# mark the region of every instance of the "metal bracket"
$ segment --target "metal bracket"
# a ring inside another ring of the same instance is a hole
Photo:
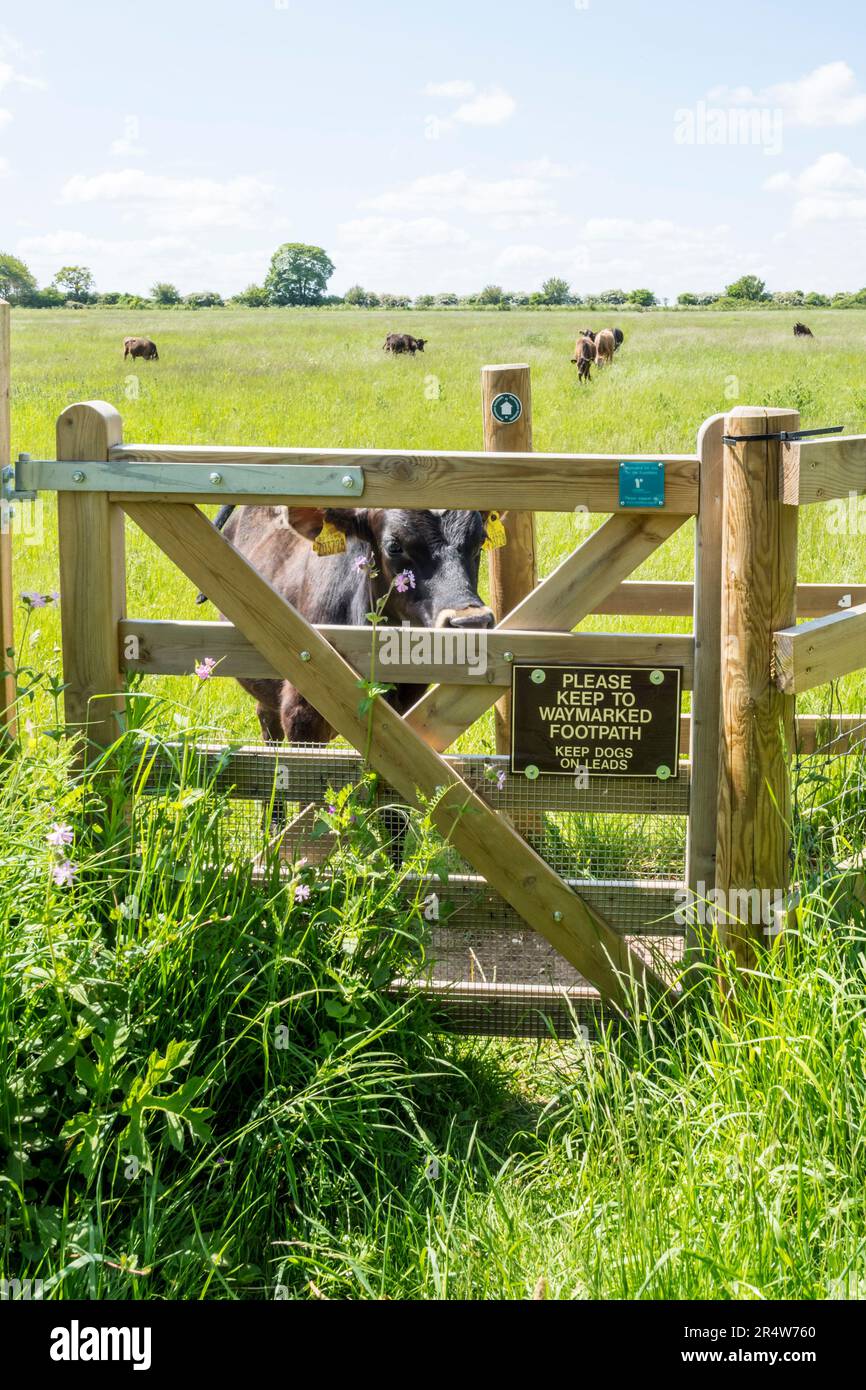
[[[783,442],[796,442],[802,439],[811,437],[839,433],[843,430],[843,425],[828,427],[822,427],[792,431],[782,431],[766,434],[723,435],[723,442],[731,445],[750,440],[779,440]]]
[[[91,493],[95,492],[191,494],[214,499],[246,494],[260,496],[264,499],[275,497],[332,497],[359,498],[364,492],[364,473],[359,467],[288,464],[234,464],[220,465],[149,462],[84,461],[75,463],[33,459],[28,454],[20,454],[14,468],[3,469],[3,497],[10,501],[32,499],[41,491]]]

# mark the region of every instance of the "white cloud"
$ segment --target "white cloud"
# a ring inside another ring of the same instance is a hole
[[[861,220],[866,217],[866,170],[857,166],[849,157],[838,152],[826,153],[798,174],[781,172],[766,181],[765,188],[774,192],[788,192],[796,195],[792,210],[792,225],[798,227],[821,221]]]
[[[451,119],[456,122],[473,125],[486,126],[500,125],[510,118],[516,108],[516,103],[513,97],[500,87],[493,87],[480,92],[469,101],[461,105],[454,111]]]
[[[145,153],[144,149],[133,139],[122,137],[111,142],[110,149],[111,154],[125,157],[140,156]]]
[[[819,67],[798,80],[780,83],[755,91],[747,87],[731,88],[722,86],[712,90],[708,95],[710,100],[726,102],[734,106],[767,106],[781,109],[787,123],[808,127],[849,126],[866,120],[866,91],[860,90],[853,71],[845,61],[837,61]]]
[[[516,177],[494,180],[474,178],[465,169],[456,169],[445,173],[419,177],[402,186],[366,200],[363,205],[375,210],[413,215],[428,213],[439,214],[456,211],[487,217],[497,215],[512,217],[522,215],[536,216],[555,212],[556,206],[549,194],[544,181],[536,178]]]
[[[155,281],[164,279],[177,284],[182,293],[214,289],[228,295],[253,280],[261,280],[274,247],[253,247],[242,251],[223,252],[211,249],[198,237],[179,235],[162,235],[116,239],[94,236],[72,229],[62,229],[42,235],[21,237],[15,250],[25,258],[41,281],[49,281],[59,266],[67,262],[87,264],[94,269],[99,289],[146,293]]]
[[[405,249],[449,245],[465,245],[470,239],[468,233],[439,218],[421,218],[409,220],[381,217],[369,217],[350,220],[339,227],[338,236],[341,241],[349,245],[362,245],[366,247]]]
[[[31,56],[24,47],[8,33],[1,33],[0,38],[0,92],[9,87],[43,89],[46,85],[41,79],[32,77],[21,70],[20,65],[27,65],[31,61]]]
[[[119,171],[108,171],[93,176],[75,175],[62,188],[61,201],[68,204],[108,203],[119,206],[128,218],[143,216],[151,227],[165,231],[177,228],[261,228],[263,216],[271,206],[274,190],[272,185],[255,176],[245,176],[225,181],[202,178],[183,179],[169,176],[149,174],[140,169],[129,168]]]
[[[0,129],[1,129],[13,120],[12,112],[4,108],[0,108]]]
[[[586,165],[567,165],[556,162],[545,156],[534,160],[519,162],[513,166],[516,174],[532,178],[547,179],[567,179],[575,177],[578,173],[586,171]]]
[[[478,126],[499,126],[510,118],[516,109],[516,101],[505,89],[497,85],[479,89],[474,82],[461,80],[438,83],[428,83],[424,89],[426,94],[453,100],[466,99],[445,117],[429,117],[428,122],[432,123],[436,137],[460,124]]]
[[[9,171],[9,161],[4,157],[0,156],[0,177],[7,175]]]
[[[428,82],[424,89],[426,95],[457,99],[470,96],[476,91],[475,82],[463,80],[452,80],[439,83]]]

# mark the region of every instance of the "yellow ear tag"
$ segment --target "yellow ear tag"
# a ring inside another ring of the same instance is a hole
[[[505,527],[500,517],[500,513],[496,511],[491,511],[488,516],[485,533],[486,537],[482,549],[489,550],[504,547],[507,539]]]
[[[346,551],[346,541],[344,533],[325,519],[318,534],[312,542],[313,552],[320,556],[337,554]]]

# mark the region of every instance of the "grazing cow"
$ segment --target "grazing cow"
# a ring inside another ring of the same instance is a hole
[[[612,363],[617,344],[613,330],[609,329],[603,329],[596,336],[595,340],[598,364],[599,368],[608,363]]]
[[[146,360],[159,360],[159,355],[155,343],[148,338],[140,337],[126,337],[124,341],[124,360],[128,355],[134,359],[140,357]]]
[[[615,348],[615,352],[619,348],[624,340],[624,335],[621,329],[617,328],[614,328]]]
[[[411,335],[391,333],[387,335],[383,350],[398,354],[407,352],[414,357],[416,351],[423,352],[427,339],[417,339]]]
[[[578,381],[591,382],[591,366],[597,357],[594,333],[589,329],[580,331],[575,347],[575,354],[570,360],[578,365]]]
[[[796,322],[793,329],[794,336],[803,337],[812,337],[814,336],[809,328],[801,322]]]
[[[410,570],[415,581],[402,592],[392,586],[384,613],[392,625],[409,621],[413,626],[463,629],[492,627],[495,618],[477,592],[480,552],[485,536],[485,519],[480,511],[286,508],[282,506],[234,506],[226,504],[213,522],[261,575],[310,622],[364,626],[365,616],[403,571]],[[335,730],[287,680],[261,678],[238,682],[254,699],[264,738],[268,741],[328,742]],[[326,521],[344,534],[347,549],[337,554],[318,557],[310,543]],[[424,684],[403,684],[389,694],[389,700],[402,714],[423,694]]]

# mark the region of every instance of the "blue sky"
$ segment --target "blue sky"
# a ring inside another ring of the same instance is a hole
[[[531,291],[549,274],[563,274],[578,292],[647,285],[663,296],[717,288],[744,271],[761,273],[771,289],[859,289],[866,281],[866,28],[855,0],[777,4],[730,0],[723,6],[648,0],[437,1],[434,6],[387,0],[82,0],[80,4],[3,2],[0,16],[0,248],[22,256],[44,283],[66,262],[90,265],[100,288],[146,291],[156,279],[171,279],[184,292],[214,288],[228,294],[263,276],[272,250],[285,239],[323,244],[338,267],[330,288],[340,292],[356,281],[383,292],[468,291],[491,282]]]

